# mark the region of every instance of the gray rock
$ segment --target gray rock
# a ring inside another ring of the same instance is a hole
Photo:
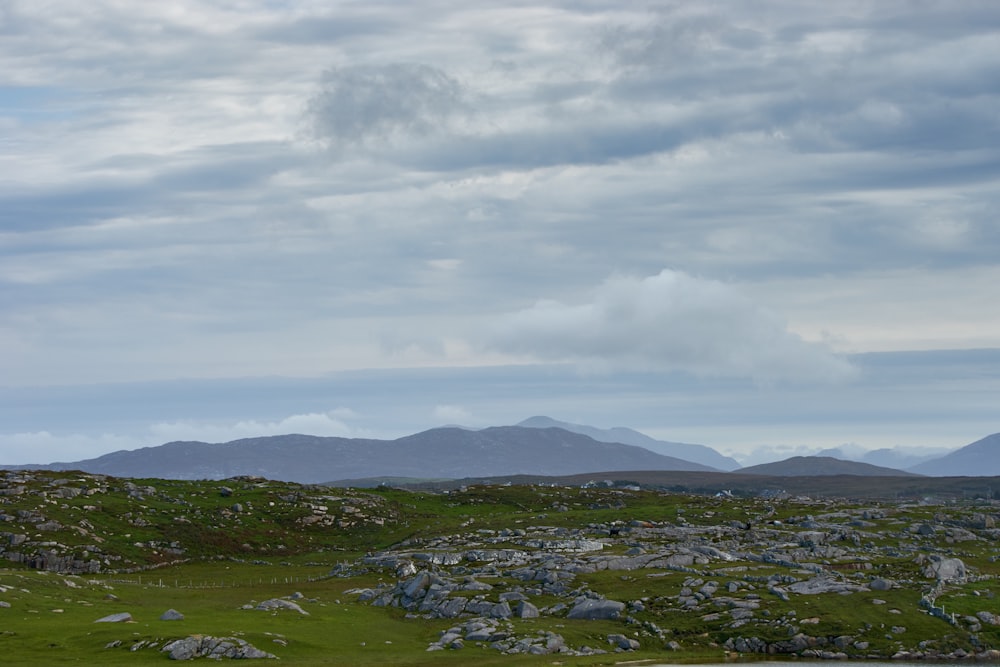
[[[298,605],[291,601],[278,598],[274,599],[267,600],[258,604],[255,609],[265,611],[280,610],[282,609],[294,611],[304,615],[310,615]]]
[[[133,622],[133,618],[131,614],[127,612],[121,612],[119,613],[113,614],[106,616],[94,621],[96,623],[108,623],[129,622]]]
[[[468,599],[463,597],[448,598],[436,607],[436,613],[444,618],[455,618],[465,610]]]
[[[169,653],[170,660],[189,660],[199,657],[241,659],[275,659],[276,656],[258,649],[244,640],[236,638],[224,637],[219,638],[199,635],[169,642],[162,647],[160,651]]]
[[[430,575],[426,572],[420,572],[408,581],[403,584],[403,594],[412,599],[416,599],[424,595],[431,581]]]
[[[611,634],[607,636],[607,641],[618,649],[625,650],[637,650],[640,648],[640,644],[637,640],[627,637],[622,634]]]
[[[511,617],[512,611],[508,602],[502,601],[494,605],[490,611],[490,618],[507,619]]]
[[[925,567],[924,572],[925,576],[935,578],[939,581],[960,583],[965,581],[967,574],[964,562],[958,558],[943,558],[936,556],[931,556],[930,563]]]
[[[520,600],[516,606],[514,611],[514,615],[519,618],[536,618],[540,615],[537,607],[533,604],[525,600]]]
[[[184,615],[177,611],[173,609],[169,609],[159,616],[159,620],[168,621],[184,620]]]
[[[567,618],[575,619],[598,620],[618,620],[624,611],[625,607],[624,603],[611,600],[599,600],[587,599],[575,605],[568,614]]]
[[[511,591],[507,592],[501,593],[498,597],[500,601],[504,601],[513,602],[519,601],[527,599],[523,593],[515,591]]]
[[[869,589],[877,591],[887,591],[892,589],[894,585],[892,581],[887,579],[881,578],[876,578],[869,583]]]
[[[976,617],[984,623],[992,625],[1000,625],[1000,617],[990,612],[986,611],[981,611],[976,613]]]

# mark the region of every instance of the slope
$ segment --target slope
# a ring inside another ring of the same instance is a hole
[[[680,443],[654,439],[642,433],[629,428],[619,427],[608,429],[602,429],[586,425],[563,422],[544,416],[535,416],[518,423],[517,426],[535,428],[560,428],[585,435],[602,442],[614,442],[638,446],[667,456],[671,456],[714,469],[728,471],[739,469],[739,463],[734,459],[724,456],[713,449],[704,445]]]
[[[908,469],[916,473],[934,476],[995,476],[1000,475],[1000,433],[994,433],[946,455],[920,464]]]
[[[173,479],[220,479],[247,475],[303,483],[320,483],[332,480],[390,476],[417,478],[451,478],[508,475],[524,473],[550,475],[582,473],[594,470],[708,470],[702,466],[630,445],[599,442],[587,436],[560,429],[539,429],[515,427],[495,427],[477,431],[454,428],[439,428],[393,440],[350,439],[296,434],[244,439],[224,443],[174,442],[154,447],[114,452],[94,459],[51,464],[42,468],[57,470],[78,470],[115,476]]]
[[[763,464],[742,468],[735,472],[743,474],[778,476],[819,476],[842,475],[867,476],[919,476],[914,473],[852,461],[845,461],[831,457],[799,456],[776,462]]]

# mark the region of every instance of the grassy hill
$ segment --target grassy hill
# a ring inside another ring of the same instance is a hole
[[[161,663],[168,658],[160,649],[173,640],[209,636],[245,641],[294,665],[428,665],[480,663],[484,665],[610,664],[622,661],[708,662],[753,652],[752,637],[776,650],[814,658],[816,651],[885,658],[920,651],[930,657],[1000,648],[1000,628],[979,615],[994,608],[998,505],[984,498],[950,499],[940,503],[746,496],[733,498],[626,487],[507,484],[471,485],[443,492],[333,488],[246,477],[217,481],[125,479],[68,471],[0,471],[0,586],[0,638],[5,665]],[[463,647],[429,651],[452,628],[464,637],[476,623],[494,627],[494,641],[466,639]],[[573,618],[570,612],[585,599],[622,606],[615,618]],[[931,570],[942,558],[962,560],[963,577],[941,581]],[[508,612],[504,619],[466,610],[449,617],[444,611],[447,602]],[[540,613],[523,617],[512,613],[522,597]],[[638,642],[637,649],[616,653],[615,636]],[[954,624],[927,612],[942,607],[958,615]],[[95,623],[100,617],[130,613],[128,623]],[[169,608],[181,612],[181,621],[159,620]],[[263,605],[276,600],[303,610]]]

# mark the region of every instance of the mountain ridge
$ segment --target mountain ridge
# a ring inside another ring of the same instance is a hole
[[[600,470],[633,469],[707,471],[710,467],[659,454],[633,445],[600,442],[584,435],[556,428],[546,429],[504,426],[472,431],[454,427],[432,429],[393,440],[356,439],[295,434],[240,439],[224,443],[177,441],[134,450],[120,450],[89,460],[17,467],[22,469],[79,470],[121,477],[180,479],[221,479],[245,475],[305,483],[322,483],[330,480],[382,476],[424,478],[519,474],[569,474]]]
[[[704,445],[674,442],[655,439],[631,428],[617,427],[607,429],[561,421],[545,416],[534,416],[519,422],[516,426],[536,428],[560,428],[585,435],[602,442],[614,442],[642,447],[658,453],[682,459],[723,471],[731,471],[742,467],[736,460],[721,454],[712,448]]]
[[[994,433],[947,454],[919,464],[907,469],[912,472],[935,476],[993,476],[1000,475],[1000,433]]]
[[[780,461],[741,468],[735,472],[739,474],[745,474],[775,476],[826,476],[841,475],[864,476],[904,476],[919,477],[919,474],[855,461],[848,461],[826,456],[796,456]]]

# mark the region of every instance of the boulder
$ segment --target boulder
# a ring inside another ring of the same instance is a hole
[[[535,618],[539,617],[539,609],[533,604],[525,600],[521,600],[517,604],[514,611],[514,615],[519,618]]]
[[[607,641],[618,649],[623,650],[637,650],[640,648],[640,644],[637,640],[627,637],[622,634],[611,634],[607,636]]]
[[[953,582],[957,583],[965,581],[967,574],[964,562],[958,558],[943,558],[936,556],[931,556],[930,562],[924,569],[925,576],[935,578],[939,581],[946,582]]]
[[[108,623],[129,622],[133,622],[133,618],[131,614],[127,612],[121,612],[119,613],[113,614],[106,616],[94,621],[96,623]]]
[[[624,611],[625,607],[624,603],[611,600],[606,600],[586,599],[575,605],[567,614],[567,618],[575,619],[596,620],[618,620]]]
[[[166,621],[184,620],[184,615],[177,611],[171,608],[164,612],[159,618],[159,620]]]
[[[876,578],[869,583],[869,589],[877,591],[887,591],[893,589],[893,582],[887,579],[883,578]]]
[[[258,649],[244,640],[230,637],[216,637],[196,635],[169,642],[162,647],[160,651],[169,653],[169,658],[173,660],[189,660],[199,657],[205,657],[215,659],[227,658],[234,659],[275,659],[276,656]]]

